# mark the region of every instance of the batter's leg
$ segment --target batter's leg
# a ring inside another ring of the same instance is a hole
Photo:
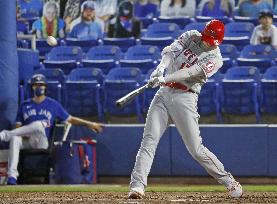
[[[159,95],[155,95],[155,96],[151,104],[148,112],[142,140],[141,145],[136,157],[136,161],[131,175],[130,190],[138,188],[144,191],[145,186],[147,185],[147,177],[150,171],[157,146],[161,137],[168,126],[169,117],[167,109],[163,101]]]
[[[207,149],[202,143],[202,139],[200,135],[200,132],[198,123],[199,115],[196,108],[197,100],[196,96],[192,93],[181,94],[180,96],[171,107],[170,111],[172,119],[181,135],[184,142],[188,150],[194,159],[199,162],[199,164],[205,168],[208,173],[212,176],[220,183],[228,187],[230,183],[234,181],[234,179],[230,173],[226,172],[223,165],[214,154]]]

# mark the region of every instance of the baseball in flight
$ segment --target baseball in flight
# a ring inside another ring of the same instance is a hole
[[[51,46],[56,46],[57,45],[57,41],[56,38],[55,38],[52,36],[48,36],[47,39],[47,43]]]

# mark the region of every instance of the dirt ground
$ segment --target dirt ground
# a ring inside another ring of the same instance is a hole
[[[105,204],[116,203],[132,204],[155,203],[247,203],[251,204],[256,203],[277,203],[277,193],[269,192],[248,192],[244,193],[243,197],[239,199],[233,199],[229,197],[226,193],[218,192],[185,192],[187,193],[179,192],[170,193],[166,192],[161,193],[159,192],[146,192],[146,197],[142,200],[127,200],[127,193],[118,192],[110,193],[104,192],[93,193],[85,192],[68,192],[64,193],[60,192],[56,193],[57,192],[37,193],[33,192],[29,193],[25,192],[21,193],[14,192],[10,193],[0,193],[0,204],[16,204],[20,203],[25,204],[29,204],[33,203],[38,204],[54,203],[65,204],[82,204],[101,203]]]

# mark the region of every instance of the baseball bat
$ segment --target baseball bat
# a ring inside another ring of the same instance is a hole
[[[64,128],[64,132],[62,141],[66,141],[69,131],[72,125],[71,123],[65,123]]]
[[[142,86],[127,94],[116,101],[116,106],[118,107],[122,107],[126,105],[126,104],[130,102],[138,95],[142,93],[145,89],[149,87],[149,84],[146,84]]]

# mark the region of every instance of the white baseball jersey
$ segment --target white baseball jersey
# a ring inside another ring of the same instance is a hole
[[[184,33],[174,42],[170,45],[170,49],[174,59],[170,66],[166,68],[166,72],[165,76],[169,75],[181,69],[188,69],[189,75],[191,75],[189,70],[193,71],[197,70],[199,73],[201,68],[201,74],[197,76],[193,76],[183,80],[181,83],[187,86],[195,92],[200,94],[201,87],[206,81],[211,76],[218,71],[218,70],[223,64],[222,56],[218,47],[212,50],[204,45],[201,40],[201,35],[197,30],[192,30]]]

